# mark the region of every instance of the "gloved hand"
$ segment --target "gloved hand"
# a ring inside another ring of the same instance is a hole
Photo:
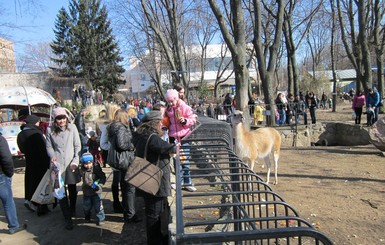
[[[94,185],[93,183],[92,187],[95,191],[99,191],[100,189],[99,185]]]
[[[99,182],[99,180],[95,181],[94,181],[92,185],[90,186],[97,191],[100,189]]]

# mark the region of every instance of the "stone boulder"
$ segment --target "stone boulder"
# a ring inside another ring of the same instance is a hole
[[[316,141],[315,145],[322,145],[326,146],[337,145],[347,146],[364,145],[370,144],[370,139],[369,134],[367,129],[361,125],[355,125],[344,123],[324,123],[324,130],[317,130],[322,133],[318,136],[318,141]]]
[[[385,152],[385,117],[383,116],[384,117],[380,117],[377,121],[369,130],[370,142],[378,149],[384,152]]]

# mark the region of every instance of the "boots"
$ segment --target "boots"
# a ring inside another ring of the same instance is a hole
[[[64,199],[59,200],[59,204],[61,208],[63,215],[65,219],[65,228],[68,230],[72,230],[73,228],[72,218],[71,213],[68,202],[68,198],[66,197],[62,198]]]

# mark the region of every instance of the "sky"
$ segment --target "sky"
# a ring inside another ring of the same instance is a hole
[[[57,14],[61,7],[68,9],[68,4],[69,0],[0,0],[0,36],[14,42],[15,53],[17,57],[23,54],[25,45],[28,44],[36,44],[40,42],[51,42],[54,38],[54,33],[53,31]],[[13,27],[8,27],[4,26],[5,22]]]

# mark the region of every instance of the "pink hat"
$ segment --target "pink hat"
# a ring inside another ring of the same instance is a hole
[[[59,116],[62,115],[64,115],[68,118],[67,114],[65,109],[61,107],[56,107],[58,108],[53,109],[53,115],[54,119]]]
[[[166,97],[167,101],[172,101],[176,99],[179,99],[179,94],[177,90],[173,89],[168,89],[166,93]]]

